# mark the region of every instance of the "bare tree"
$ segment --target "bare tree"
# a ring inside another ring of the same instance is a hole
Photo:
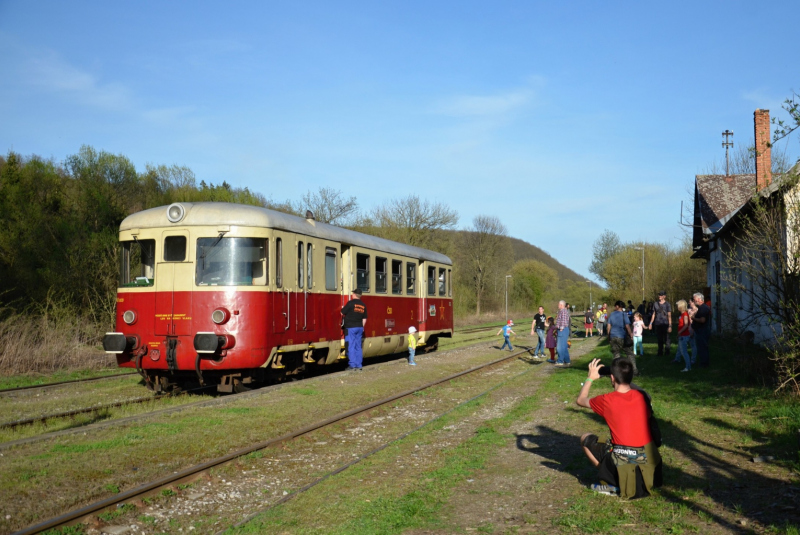
[[[355,197],[346,197],[341,191],[325,187],[320,187],[318,191],[314,192],[309,191],[303,195],[301,205],[296,212],[304,214],[305,210],[309,210],[314,214],[316,221],[338,225],[346,225],[351,222],[358,212],[358,203]]]
[[[463,276],[469,279],[475,292],[476,302],[476,314],[480,315],[482,302],[484,301],[487,288],[498,281],[500,275],[504,275],[506,270],[511,266],[513,254],[510,241],[507,235],[507,229],[497,217],[481,215],[474,218],[472,227],[466,231],[462,233],[460,246],[458,250],[462,261],[460,266]]]
[[[444,230],[453,229],[458,221],[458,213],[442,203],[422,200],[417,195],[410,195],[404,198],[393,200],[372,210],[367,222],[377,227],[374,232],[382,237],[421,247],[432,248],[432,244],[436,242],[438,233]]]
[[[730,166],[729,171],[731,175],[744,174],[755,174],[755,144],[752,138],[745,144],[741,144],[732,151],[730,155]],[[771,162],[772,174],[777,175],[785,172],[790,168],[790,164],[786,149],[779,151],[773,147]],[[726,163],[723,156],[719,161],[713,162],[704,169],[703,174],[712,175],[725,175]],[[693,188],[690,194],[694,194]]]

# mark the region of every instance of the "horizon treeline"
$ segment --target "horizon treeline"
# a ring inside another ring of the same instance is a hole
[[[197,180],[191,169],[183,166],[149,165],[139,172],[128,158],[85,146],[60,164],[37,156],[24,157],[12,151],[0,159],[0,281],[0,305],[5,312],[18,313],[51,301],[63,302],[96,321],[97,326],[112,327],[118,277],[118,231],[121,221],[131,213],[176,202],[226,202],[255,205],[303,216],[310,209],[318,220],[389,239],[442,252],[454,261],[454,307],[457,317],[503,313],[507,288],[509,313],[532,315],[538,305],[543,304],[552,312],[558,299],[566,299],[580,309],[588,306],[590,287],[584,277],[565,267],[539,248],[509,237],[499,217],[478,215],[469,226],[459,229],[457,212],[442,202],[411,195],[366,210],[359,206],[355,198],[325,186],[296,200],[277,201],[247,188],[235,187],[224,181],[217,185]],[[602,298],[602,289],[593,286],[595,302]]]

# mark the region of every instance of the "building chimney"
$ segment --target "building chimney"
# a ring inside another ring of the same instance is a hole
[[[769,110],[757,109],[754,113],[755,151],[755,160],[756,186],[758,191],[770,184],[772,179],[771,166],[771,135]]]

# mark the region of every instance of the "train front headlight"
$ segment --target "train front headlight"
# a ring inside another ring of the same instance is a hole
[[[212,312],[211,318],[214,323],[220,325],[226,323],[230,318],[230,313],[227,309],[223,308],[218,308]]]
[[[167,209],[167,217],[169,221],[173,223],[177,223],[181,221],[185,214],[185,209],[181,204],[177,203],[172,203]]]
[[[128,310],[123,313],[122,318],[125,323],[129,325],[131,325],[135,323],[137,319],[138,316],[135,310]]]

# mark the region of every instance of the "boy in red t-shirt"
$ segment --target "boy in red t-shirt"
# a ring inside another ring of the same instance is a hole
[[[611,383],[615,391],[589,399],[588,394],[593,381],[599,379],[602,366],[599,359],[594,359],[589,365],[589,374],[576,401],[579,406],[590,408],[605,419],[611,434],[611,442],[607,444],[598,441],[597,435],[587,433],[582,436],[580,442],[586,456],[599,471],[600,478],[604,483],[590,485],[593,490],[606,494],[619,494],[624,497],[630,498],[648,496],[652,487],[661,485],[661,459],[657,448],[660,444],[660,437],[654,437],[651,431],[652,408],[647,394],[632,384],[633,366],[629,359],[620,357],[613,360],[610,370]]]

